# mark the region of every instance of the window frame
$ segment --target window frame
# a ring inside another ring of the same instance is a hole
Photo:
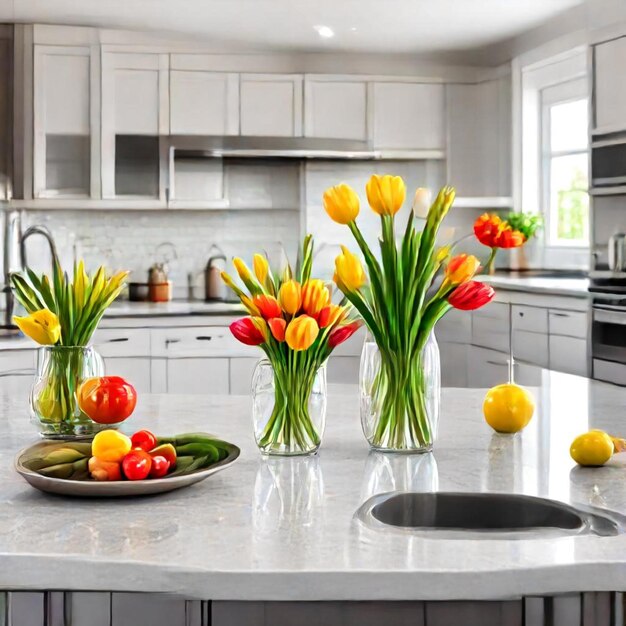
[[[539,90],[539,131],[540,135],[538,143],[539,151],[539,194],[542,214],[544,219],[545,247],[563,250],[574,250],[585,251],[589,250],[590,244],[589,240],[591,224],[587,223],[587,241],[584,243],[578,240],[569,243],[565,240],[556,240],[552,233],[551,196],[551,169],[552,159],[556,157],[583,154],[587,154],[587,180],[589,185],[590,170],[590,146],[587,132],[587,144],[585,148],[567,150],[553,151],[551,147],[551,134],[550,111],[553,106],[583,100],[587,100],[587,122],[585,130],[589,129],[589,117],[591,113],[591,104],[588,94],[588,86],[585,78],[575,78],[547,86]],[[591,221],[591,207],[589,202],[588,220]]]

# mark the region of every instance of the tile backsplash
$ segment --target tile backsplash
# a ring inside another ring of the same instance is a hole
[[[215,244],[219,247],[230,261],[237,254],[250,263],[254,251],[266,251],[274,267],[279,267],[286,256],[295,262],[299,240],[305,231],[314,234],[317,246],[314,270],[319,275],[330,278],[340,242],[355,247],[348,230],[333,223],[323,211],[321,199],[324,189],[341,181],[351,184],[361,197],[362,207],[359,223],[370,244],[374,246],[379,228],[378,217],[367,207],[364,184],[372,173],[391,173],[402,175],[407,184],[407,199],[399,221],[403,222],[411,203],[413,191],[418,186],[427,186],[435,190],[445,182],[445,163],[440,161],[309,161],[302,167],[292,161],[284,162],[284,169],[258,162],[225,168],[225,187],[229,192],[231,209],[147,211],[129,210],[78,210],[28,211],[24,217],[24,228],[34,224],[43,224],[53,232],[63,265],[70,268],[75,257],[83,257],[91,268],[101,263],[112,269],[127,268],[132,271],[132,281],[146,281],[148,269],[153,262],[167,260],[176,297],[185,297],[188,292],[188,274],[192,276],[196,298],[203,295],[203,270]],[[471,232],[472,223],[481,210],[459,208],[451,212],[441,233],[442,240],[451,241]],[[44,240],[33,237],[27,244],[29,264],[42,272],[49,268],[49,260]],[[481,247],[470,240],[462,249],[482,254]],[[159,247],[165,241],[174,245]]]

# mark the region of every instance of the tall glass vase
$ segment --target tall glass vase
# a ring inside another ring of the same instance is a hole
[[[431,333],[422,351],[417,353],[391,352],[381,351],[371,337],[367,337],[362,350],[360,370],[360,391],[361,421],[364,434],[372,448],[383,451],[413,453],[427,452],[431,450],[436,439],[440,401],[440,355],[435,336]]]
[[[326,402],[327,395],[326,384],[326,368],[325,364],[317,369],[305,368],[275,367],[269,360],[262,360],[257,365],[253,375],[252,393],[253,397],[253,418],[255,439],[262,454],[291,456],[312,454],[316,452],[320,446],[325,424]]]
[[[89,436],[100,430],[111,426],[96,424],[79,407],[76,393],[81,383],[87,378],[104,375],[104,365],[101,356],[91,347],[47,346],[39,349],[36,379],[31,391],[30,401],[31,419],[39,429],[41,435],[47,438],[70,439]]]

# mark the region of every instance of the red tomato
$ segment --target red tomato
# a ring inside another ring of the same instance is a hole
[[[77,396],[80,409],[91,419],[95,422],[103,424],[113,424],[121,422],[128,418],[136,408],[137,394],[133,386],[119,376],[105,376],[86,379],[78,389]]]
[[[129,451],[122,461],[122,469],[125,476],[128,480],[142,480],[148,477],[152,466],[152,457],[146,452],[139,449]]]
[[[140,430],[134,433],[131,438],[131,443],[133,448],[138,448],[148,452],[155,448],[157,444],[157,439],[155,435],[148,430]]]
[[[165,457],[157,455],[152,457],[152,464],[151,469],[149,474],[150,478],[161,478],[166,475],[169,469],[170,465],[169,461]]]

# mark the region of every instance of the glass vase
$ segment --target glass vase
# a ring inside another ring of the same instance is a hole
[[[98,431],[111,426],[95,423],[78,407],[77,389],[85,379],[104,375],[104,364],[100,355],[91,347],[47,346],[39,349],[36,378],[30,394],[30,406],[31,418],[44,438],[69,439],[91,436]]]
[[[369,335],[366,339],[362,351],[360,369],[360,403],[362,430],[372,449],[392,452],[419,453],[431,451],[436,438],[440,403],[440,357],[435,335],[431,333],[422,350],[417,353],[405,353],[401,351],[381,351]]]
[[[314,454],[318,449],[324,432],[327,396],[326,371],[325,364],[317,369],[275,367],[269,360],[261,360],[255,368],[252,385],[254,434],[256,442],[262,454],[290,456]]]

